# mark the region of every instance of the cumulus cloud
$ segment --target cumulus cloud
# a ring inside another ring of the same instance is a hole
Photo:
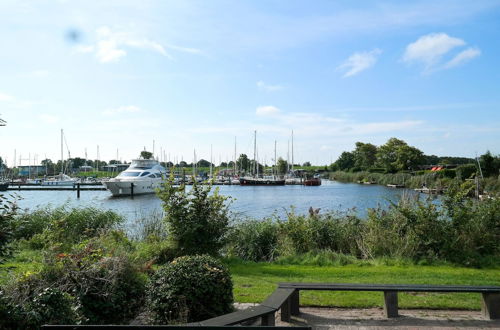
[[[129,49],[138,49],[149,50],[157,53],[170,59],[174,57],[166,50],[167,48],[175,51],[196,54],[202,53],[201,51],[195,48],[190,48],[167,44],[163,45],[158,42],[144,38],[139,38],[133,35],[123,32],[118,32],[112,31],[108,26],[102,26],[96,30],[97,41],[93,44],[89,45],[80,45],[74,48],[74,51],[78,53],[94,53],[99,62],[104,63],[114,62],[126,56]]]
[[[257,83],[257,87],[261,90],[269,92],[272,92],[282,90],[284,89],[284,87],[280,85],[274,85],[268,84],[263,81],[258,81]]]
[[[419,63],[423,65],[425,73],[440,69],[446,69],[454,67],[480,55],[480,50],[477,48],[469,48],[455,56],[454,58],[443,65],[443,57],[450,53],[455,49],[466,45],[465,41],[459,38],[452,37],[444,33],[433,33],[422,36],[414,42],[408,45],[403,56],[402,60],[407,63]]]
[[[107,109],[101,113],[105,114],[103,115],[109,116],[118,114],[123,113],[136,113],[142,111],[141,108],[138,107],[133,105],[128,105],[130,106],[122,106],[115,108]]]
[[[478,48],[474,47],[470,47],[456,55],[456,56],[445,64],[444,68],[450,68],[461,65],[462,64],[480,55],[482,53],[481,52]]]
[[[383,52],[379,49],[375,49],[365,52],[357,52],[353,54],[344,62],[339,66],[337,68],[338,71],[346,71],[343,76],[343,78],[353,76],[373,66],[376,62],[379,55]]]
[[[266,116],[275,115],[280,113],[280,109],[274,106],[269,105],[267,106],[260,106],[256,108],[256,115],[261,116]]]

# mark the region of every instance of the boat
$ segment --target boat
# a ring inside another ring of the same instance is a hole
[[[306,178],[303,183],[305,187],[306,186],[320,186],[321,184],[321,179],[319,175],[315,175],[311,178]]]
[[[157,188],[159,188],[166,178],[167,176],[167,171],[157,160],[151,159],[135,159],[127,169],[114,178],[108,180],[103,182],[103,185],[111,192],[113,196],[130,196],[130,195],[155,193]]]
[[[245,186],[253,186],[257,185],[266,186],[278,186],[285,185],[285,178],[280,178],[274,175],[266,176],[259,177],[258,172],[258,168],[259,166],[256,160],[256,131],[254,131],[254,176],[244,176],[239,178],[240,185]],[[276,160],[276,141],[275,143],[275,162]]]
[[[69,176],[63,173],[60,173],[59,175],[45,179],[41,181],[40,185],[45,186],[72,186],[77,183],[78,179],[69,177]]]

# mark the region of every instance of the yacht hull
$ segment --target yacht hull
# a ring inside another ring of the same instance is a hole
[[[285,180],[283,179],[260,179],[252,178],[240,178],[239,181],[240,181],[240,185],[245,186],[251,185],[252,186],[258,185],[263,186],[278,186],[285,185]]]
[[[132,193],[132,183],[133,185],[133,195],[150,194],[155,193],[157,188],[160,188],[162,181],[160,180],[136,180],[134,181],[111,181],[103,182],[103,185],[110,191],[113,196],[130,196]]]

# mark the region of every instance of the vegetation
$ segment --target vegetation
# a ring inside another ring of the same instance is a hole
[[[227,268],[214,258],[206,255],[180,257],[168,264],[159,268],[152,277],[147,294],[148,298],[148,309],[152,312],[155,323],[160,324],[185,323],[203,320],[231,312],[233,299],[231,276]]]

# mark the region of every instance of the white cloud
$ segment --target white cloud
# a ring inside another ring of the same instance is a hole
[[[49,114],[41,114],[38,116],[40,120],[44,123],[49,124],[53,124],[59,122],[60,118],[57,116]]]
[[[462,64],[480,55],[482,53],[481,52],[478,48],[472,47],[469,48],[463,51],[458,54],[444,65],[444,68],[451,68]]]
[[[12,101],[13,99],[14,98],[10,95],[3,93],[0,92],[0,101]]]
[[[101,113],[104,115],[109,116],[122,113],[135,113],[140,112],[143,110],[142,109],[138,107],[133,105],[128,105],[130,106],[122,106],[115,108],[107,109]]]
[[[338,71],[346,71],[343,76],[343,78],[353,76],[373,66],[376,62],[379,55],[383,52],[379,49],[374,49],[367,52],[357,52],[353,54],[343,63],[339,66],[337,68]]]
[[[478,48],[469,48],[456,55],[450,60],[443,65],[443,57],[449,54],[452,50],[466,45],[465,41],[459,38],[451,37],[445,33],[432,33],[427,35],[422,36],[417,40],[407,46],[404,54],[402,60],[407,63],[421,63],[424,67],[424,73],[429,73],[441,69],[448,69],[459,65],[475,57],[479,56],[481,52]]]
[[[274,85],[268,84],[263,81],[258,81],[256,85],[261,90],[267,91],[268,92],[272,92],[282,90],[284,89],[284,87],[280,85]]]
[[[123,32],[115,32],[105,25],[96,30],[97,40],[95,44],[87,45],[80,45],[74,48],[74,51],[78,53],[95,53],[96,58],[102,63],[115,62],[127,55],[127,48],[149,50],[160,54],[172,60],[173,56],[167,52],[166,48],[177,51],[186,53],[197,54],[201,53],[200,49],[184,47],[167,44],[163,45],[155,41],[143,38],[139,38],[133,35]]]
[[[270,105],[268,106],[260,106],[256,108],[256,115],[261,116],[270,116],[275,115],[280,113],[280,109],[274,106],[270,106]]]

